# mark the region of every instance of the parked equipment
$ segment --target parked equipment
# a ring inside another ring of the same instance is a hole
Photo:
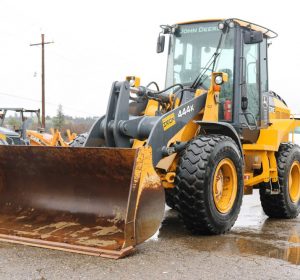
[[[22,108],[10,108],[4,107],[6,108],[0,108],[0,133],[4,135],[5,135],[6,141],[9,145],[28,145],[29,143],[26,132],[27,130],[27,119],[26,115],[31,114],[37,116],[38,126],[41,127],[40,118],[40,110],[30,110]],[[8,112],[13,112],[18,115],[20,121],[20,125],[18,127],[14,127],[8,128],[4,127],[5,122],[7,115]]]
[[[283,99],[268,89],[267,55],[268,39],[276,37],[277,33],[258,25],[237,19],[187,22],[171,26],[163,25],[157,44],[157,52],[163,52],[166,33],[169,37],[166,89],[160,90],[154,81],[144,88],[137,77],[128,77],[125,82],[113,82],[106,114],[96,121],[81,147],[36,147],[0,146],[1,193],[0,198],[0,240],[108,257],[118,258],[130,253],[136,245],[151,237],[159,227],[165,210],[165,193],[167,205],[179,211],[187,228],[195,233],[220,234],[231,229],[239,213],[243,195],[252,193],[253,187],[259,187],[262,206],[268,216],[276,218],[295,218],[300,212],[300,148],[289,141],[289,135],[300,125],[300,121],[294,118]]]
[[[26,133],[28,139],[31,146],[53,146],[64,147],[68,147],[70,143],[72,143],[77,136],[75,133],[71,133],[70,130],[67,130],[68,140],[66,141],[62,136],[60,131],[56,129],[50,129],[51,133],[52,134],[41,131],[27,130]]]
[[[69,129],[67,132],[68,140],[66,141],[62,136],[60,131],[56,129],[50,129],[51,134],[46,132],[41,123],[40,118],[40,110],[30,110],[22,108],[0,108],[0,134],[4,135],[5,140],[7,144],[12,145],[21,145],[44,146],[59,146],[68,147],[70,142],[71,142],[75,139],[77,135],[75,133],[71,133]],[[13,112],[18,115],[20,119],[20,123],[19,127],[12,127],[12,129],[5,128],[4,123],[8,112]],[[37,120],[37,126],[36,130],[28,129],[28,114],[35,116]]]

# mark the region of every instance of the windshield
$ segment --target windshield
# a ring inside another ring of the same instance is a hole
[[[168,86],[179,83],[186,85],[192,84],[200,73],[201,72],[206,72],[202,80],[204,81],[203,86],[208,89],[210,82],[210,78],[212,70],[213,64],[207,65],[216,52],[222,32],[218,28],[218,22],[204,22],[202,23],[187,24],[179,26],[179,27],[175,34],[170,37],[166,83],[166,86]],[[229,76],[229,80],[233,78],[234,50],[234,30],[229,28],[229,32],[223,36],[219,51],[219,55],[216,62],[214,71],[226,72]]]

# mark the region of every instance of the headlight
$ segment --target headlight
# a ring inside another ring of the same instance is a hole
[[[218,28],[219,30],[223,30],[225,26],[226,25],[222,22],[218,24]]]
[[[129,82],[130,86],[133,87],[134,87],[135,83],[135,80],[134,79],[130,79]]]
[[[230,21],[228,25],[230,28],[233,28],[235,24],[234,23],[233,21]]]
[[[220,85],[223,83],[223,77],[220,75],[219,75],[215,77],[215,84]]]

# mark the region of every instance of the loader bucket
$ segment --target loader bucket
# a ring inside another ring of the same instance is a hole
[[[159,178],[152,165],[152,152],[150,147],[135,149],[103,148],[78,148],[23,146],[0,146],[0,240],[5,241],[106,257],[119,258],[130,253],[136,245],[151,237],[158,229],[164,213],[164,192]]]

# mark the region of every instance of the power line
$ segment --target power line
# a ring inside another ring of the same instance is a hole
[[[40,103],[41,101],[39,100],[26,97],[16,95],[12,94],[4,93],[5,92],[0,92],[0,95],[3,95],[16,98],[21,99],[22,99],[26,100]]]
[[[62,105],[64,108],[75,111],[89,115],[92,115],[96,116],[100,114],[96,114],[93,112],[88,112],[84,111],[74,108],[67,106],[65,106],[62,104],[50,102],[44,102],[48,105],[58,107],[56,106]],[[0,95],[2,95],[18,99],[21,99],[37,103],[40,103],[41,101],[42,100],[34,99],[17,95],[7,93],[3,92],[0,92]]]

